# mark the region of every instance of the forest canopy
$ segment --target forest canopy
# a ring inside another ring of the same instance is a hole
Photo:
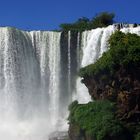
[[[101,58],[94,64],[89,65],[81,69],[79,75],[82,77],[90,76],[92,75],[96,75],[100,73],[107,73],[112,74],[118,69],[121,67],[124,67],[128,69],[131,68],[139,67],[140,65],[140,38],[138,35],[129,33],[126,34],[121,32],[122,31],[117,31],[113,34],[112,34],[109,40],[109,50],[103,54]]]
[[[91,18],[93,19],[86,18],[88,17],[83,17],[79,18],[76,22],[72,23],[64,23],[60,25],[60,30],[64,31],[75,30],[73,31],[78,31],[82,32],[81,31],[94,29],[98,27],[105,27],[109,25],[112,25],[114,23],[114,19],[115,15],[114,13],[102,12],[103,13],[96,14],[95,17]]]

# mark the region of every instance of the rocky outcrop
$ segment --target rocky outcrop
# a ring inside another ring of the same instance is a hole
[[[110,101],[115,103],[116,109],[115,111],[116,117],[120,122],[120,124],[122,124],[124,131],[124,132],[117,136],[113,137],[111,135],[107,135],[105,139],[106,140],[134,140],[135,138],[136,133],[139,132],[139,128],[140,128],[139,124],[140,120],[140,73],[139,75],[140,68],[138,67],[132,67],[126,68],[122,67],[118,69],[117,69],[115,73],[112,75],[105,74],[105,73],[100,75],[83,77],[82,82],[85,84],[89,91],[89,93],[95,101],[98,100],[110,100]],[[87,135],[85,131],[78,125],[74,123],[70,123],[69,130],[69,134],[70,140],[93,140],[95,139],[91,135]]]
[[[66,107],[64,110],[64,111],[67,110],[67,106],[66,105],[68,104],[68,100],[71,100],[71,92],[73,92],[68,90],[71,89],[75,89],[76,82],[77,68],[77,36],[78,32],[74,31],[71,31],[69,34],[67,31],[63,31],[61,35],[61,40],[60,42],[61,46],[60,50],[61,54],[60,59],[61,59],[60,63],[61,67],[60,76],[60,94],[61,92],[60,98],[64,99],[63,100],[63,102],[60,102],[61,109],[62,107],[63,109],[65,105]],[[70,68],[70,83],[68,83],[68,80],[69,70]],[[70,46],[70,50],[68,50],[68,43]],[[68,57],[70,57],[70,60],[68,60]],[[70,45],[69,43],[70,40]],[[69,64],[70,66],[67,65]],[[69,55],[71,56],[68,56]],[[69,66],[69,69],[68,68]]]
[[[69,127],[69,133],[68,131],[70,139],[73,140],[84,140],[85,138],[85,134],[83,130],[76,124],[70,124]]]
[[[117,114],[120,119],[125,121],[138,122],[140,121],[140,76],[139,71],[140,73],[140,68],[138,67],[128,67],[127,69],[122,67],[123,68],[118,69],[115,74],[111,76],[106,74],[94,76],[84,77],[82,81],[86,86],[88,89],[90,94],[94,100],[97,100],[108,99],[112,101],[115,101],[117,104],[118,109]]]

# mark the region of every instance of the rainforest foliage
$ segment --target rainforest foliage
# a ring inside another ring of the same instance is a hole
[[[100,59],[94,64],[89,65],[85,67],[80,70],[79,75],[82,77],[90,76],[95,75],[93,76],[100,74],[98,73],[106,74],[108,74],[107,73],[111,75],[114,74],[115,71],[121,67],[123,67],[129,69],[129,67],[134,67],[132,68],[139,67],[140,65],[140,38],[138,35],[129,33],[126,34],[119,31],[116,31],[110,38],[108,42],[109,42],[109,46],[108,51],[104,53]]]
[[[103,12],[96,15],[96,16],[91,19],[84,17],[80,18],[75,22],[70,24],[66,23],[60,25],[60,29],[63,31],[67,31],[71,30],[74,31],[78,31],[82,32],[81,31],[94,29],[100,27],[105,27],[114,23],[114,20],[113,20],[115,16],[114,13]]]
[[[68,119],[70,123],[78,125],[85,131],[86,135],[88,135],[92,137],[97,140],[103,140],[109,136],[113,137],[117,137],[123,134],[124,130],[122,126],[119,122],[115,117],[115,104],[107,100],[103,100],[105,101],[100,101],[90,102],[87,104],[79,104],[77,103],[79,102],[75,101],[69,106],[70,114]]]

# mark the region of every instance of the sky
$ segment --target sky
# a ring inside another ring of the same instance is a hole
[[[10,26],[25,30],[52,30],[59,29],[59,25],[62,23],[71,23],[75,21],[79,18],[82,17],[86,17],[91,18],[95,16],[95,14],[106,11],[115,13],[116,17],[115,16],[115,21],[120,22],[136,23],[140,23],[140,0],[0,0],[0,26]]]

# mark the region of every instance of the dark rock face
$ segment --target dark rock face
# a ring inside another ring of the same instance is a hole
[[[69,129],[69,133],[68,131],[70,139],[71,140],[85,140],[85,135],[83,130],[81,130],[81,129],[78,125],[74,124],[70,124]]]
[[[78,32],[76,31],[71,31],[70,34],[66,31],[63,31],[61,35],[60,45],[61,45],[60,51],[61,53],[60,60],[61,58],[60,65],[61,68],[60,73],[61,71],[60,76],[61,85],[60,89],[61,91],[60,98],[64,99],[62,100],[64,101],[59,103],[61,109],[62,108],[65,110],[60,110],[60,114],[63,116],[68,108],[67,107],[70,103],[72,100],[72,93],[75,89],[78,66],[79,65],[77,60],[78,56],[77,52]],[[62,137],[62,132],[55,132],[54,134],[53,132],[49,140],[68,140],[67,135],[66,137]],[[69,70],[68,66],[69,62],[67,61],[69,61],[68,56],[69,58],[70,56],[70,77],[68,77],[69,71],[67,70]],[[70,52],[69,56],[68,55],[68,45],[70,45]],[[70,39],[70,44],[69,43],[69,37]],[[80,37],[79,39],[79,44],[80,42]],[[80,43],[79,46],[80,48]],[[67,79],[70,78],[69,80]],[[67,82],[69,81],[70,83]]]
[[[61,42],[60,40],[61,48],[61,59],[60,63],[61,67],[60,75],[61,87],[60,86],[61,97],[59,98],[63,98],[63,101],[65,102],[61,102],[60,105],[61,105],[63,109],[65,105],[66,107],[66,109],[64,109],[64,112],[67,108],[67,106],[66,105],[70,104],[70,102],[68,103],[67,101],[71,101],[71,96],[72,98],[71,94],[75,88],[76,81],[77,69],[78,66],[77,61],[77,38],[78,32],[72,31],[70,33],[70,83],[68,83],[69,79],[68,81],[68,66],[69,62],[68,57],[68,39],[69,33],[67,32],[62,32],[61,37]]]
[[[122,120],[132,122],[139,122],[140,120],[140,72],[140,68],[138,67],[131,67],[127,68],[121,68],[118,70],[117,70],[115,74],[111,76],[109,75],[100,75],[96,76],[84,77],[82,81],[86,86],[88,89],[90,94],[94,100],[97,100],[108,99],[117,103],[118,110],[117,113],[118,117]]]

